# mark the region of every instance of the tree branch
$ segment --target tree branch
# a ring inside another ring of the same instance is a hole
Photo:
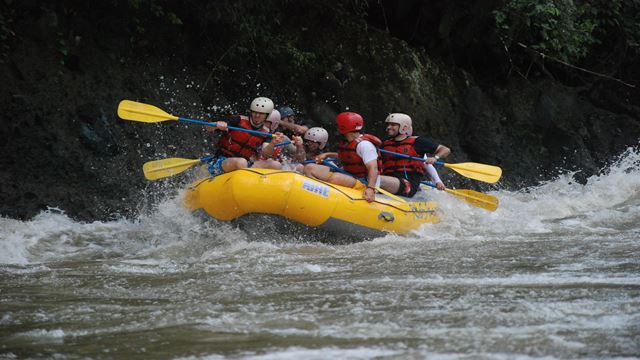
[[[570,64],[566,62],[533,49],[522,43],[518,42],[517,44],[522,47],[528,50],[536,53],[543,58],[547,58],[562,64],[568,67],[578,70],[600,77],[616,81],[626,86],[634,88],[636,87],[636,85],[628,83],[616,78],[603,74],[599,73]]]

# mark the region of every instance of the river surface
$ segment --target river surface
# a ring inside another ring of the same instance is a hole
[[[529,190],[490,192],[501,199],[500,209],[492,213],[472,207],[446,193],[428,191],[441,207],[442,222],[405,237],[390,236],[349,245],[326,245],[302,232],[263,235],[194,216],[181,207],[179,197],[167,198],[138,219],[87,223],[75,222],[54,208],[27,222],[0,217],[0,358],[251,359],[632,359],[640,357],[640,153],[630,149],[615,163],[583,185],[573,181],[570,173]]]

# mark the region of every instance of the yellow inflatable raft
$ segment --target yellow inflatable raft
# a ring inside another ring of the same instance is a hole
[[[220,175],[216,177],[198,180],[188,187],[185,197],[185,205],[193,211],[201,209],[215,219],[226,221],[236,219],[247,214],[271,214],[280,216],[311,227],[349,235],[358,235],[357,231],[370,235],[385,232],[404,234],[417,229],[422,225],[439,222],[435,202],[406,201],[399,197],[376,194],[376,202],[370,203],[363,199],[361,191],[335,185],[306,177],[295,172],[261,169],[243,169]]]

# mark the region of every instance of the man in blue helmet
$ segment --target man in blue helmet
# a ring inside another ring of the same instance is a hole
[[[280,113],[281,117],[280,128],[283,129],[283,133],[289,137],[293,136],[291,135],[303,136],[310,128],[316,126],[309,120],[304,120],[302,121],[298,119],[294,111],[291,107],[287,106],[281,106],[277,109]]]

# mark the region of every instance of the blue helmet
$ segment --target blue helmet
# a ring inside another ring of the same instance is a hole
[[[283,118],[295,115],[295,113],[290,107],[286,106],[282,106],[277,109],[280,113],[281,117]]]

